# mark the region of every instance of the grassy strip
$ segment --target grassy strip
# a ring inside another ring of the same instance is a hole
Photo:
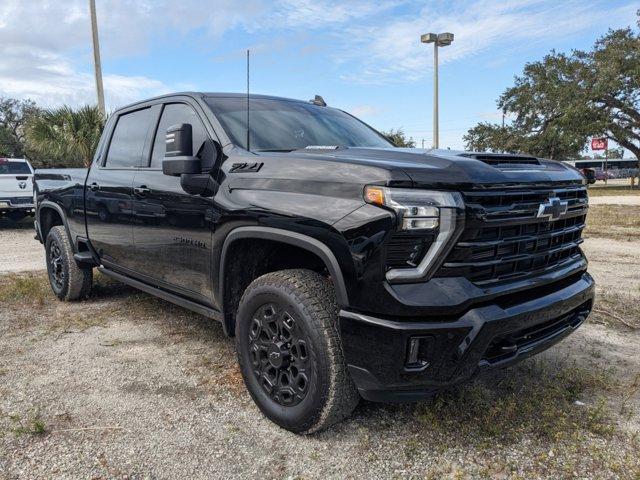
[[[545,441],[557,441],[570,438],[578,434],[590,434],[606,438],[615,432],[615,424],[610,408],[602,394],[614,390],[616,383],[611,370],[600,367],[586,368],[573,364],[562,364],[536,359],[525,363],[507,375],[493,375],[438,396],[432,403],[419,407],[417,411],[417,420],[424,428],[440,437],[441,441],[452,447],[471,442],[481,447],[501,443],[505,444],[514,442],[526,435]]]
[[[594,236],[609,237],[630,240],[636,240],[640,239],[640,206],[616,205],[593,205],[589,207],[585,232],[586,236]]]
[[[592,321],[609,326],[613,326],[629,330],[640,330],[640,301],[637,295],[634,295],[630,292],[623,293],[606,290],[598,293],[597,300],[594,310],[591,317]]]

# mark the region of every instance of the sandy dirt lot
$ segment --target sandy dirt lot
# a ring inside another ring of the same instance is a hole
[[[640,194],[638,195],[617,195],[595,196],[589,197],[590,204],[595,205],[629,205],[640,206]]]
[[[44,250],[42,246],[34,237],[35,233],[31,217],[18,223],[12,222],[6,219],[0,219],[0,275],[11,272],[29,271],[38,270],[45,268],[44,257]]]
[[[29,478],[306,478],[640,478],[640,321],[637,308],[640,298],[640,242],[592,236],[584,244],[601,300],[589,322],[568,339],[539,356],[512,368],[486,375],[471,384],[439,395],[431,402],[391,405],[362,402],[349,420],[311,437],[299,437],[277,427],[262,416],[245,392],[236,364],[233,343],[224,337],[219,324],[100,277],[90,299],[76,303],[60,303],[51,296],[44,272],[0,274],[0,479]],[[32,230],[0,230],[0,246],[9,238],[19,244],[25,263],[1,250],[0,272],[43,269],[42,248],[32,237]]]

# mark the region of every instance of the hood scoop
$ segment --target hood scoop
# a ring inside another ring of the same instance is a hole
[[[535,166],[540,166],[541,164],[539,160],[535,157],[519,155],[501,154],[480,154],[466,153],[459,155],[464,157],[471,158],[481,161],[489,165],[501,168],[513,168]]]

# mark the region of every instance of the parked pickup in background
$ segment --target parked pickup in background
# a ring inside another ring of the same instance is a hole
[[[234,336],[244,381],[255,402],[268,418],[285,428],[302,434],[317,431],[348,416],[361,397],[375,401],[414,401],[474,376],[479,370],[506,366],[548,348],[581,326],[592,308],[595,287],[580,247],[588,206],[585,178],[572,167],[554,161],[516,155],[395,148],[384,136],[345,112],[327,106],[320,96],[309,102],[264,96],[246,96],[234,94],[184,93],[151,99],[122,108],[111,114],[89,170],[36,171],[37,235],[44,244],[51,287],[60,300],[79,300],[90,294],[93,267],[113,278],[222,322],[225,334]]]
[[[7,217],[14,221],[20,221],[28,215],[34,215],[33,182],[33,170],[27,159],[4,158],[0,158],[0,217]]]

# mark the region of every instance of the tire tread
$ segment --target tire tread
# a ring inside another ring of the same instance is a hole
[[[88,297],[91,291],[93,279],[93,273],[91,268],[79,268],[73,257],[74,253],[71,244],[64,226],[53,226],[49,232],[48,237],[54,237],[63,251],[64,259],[67,265],[67,269],[68,273],[66,277],[67,284],[59,294],[55,293],[61,300],[68,301],[74,301]]]
[[[263,286],[269,286],[286,291],[297,300],[298,305],[312,321],[310,326],[325,343],[329,373],[328,377],[329,385],[320,390],[327,393],[320,414],[301,429],[298,433],[310,434],[324,429],[348,417],[358,403],[360,397],[346,367],[339,330],[338,319],[339,310],[333,286],[330,280],[313,271],[304,269],[290,269],[268,273],[254,280],[244,292],[240,304],[256,289]],[[236,339],[238,350],[240,342]],[[239,361],[242,355],[238,355]]]

